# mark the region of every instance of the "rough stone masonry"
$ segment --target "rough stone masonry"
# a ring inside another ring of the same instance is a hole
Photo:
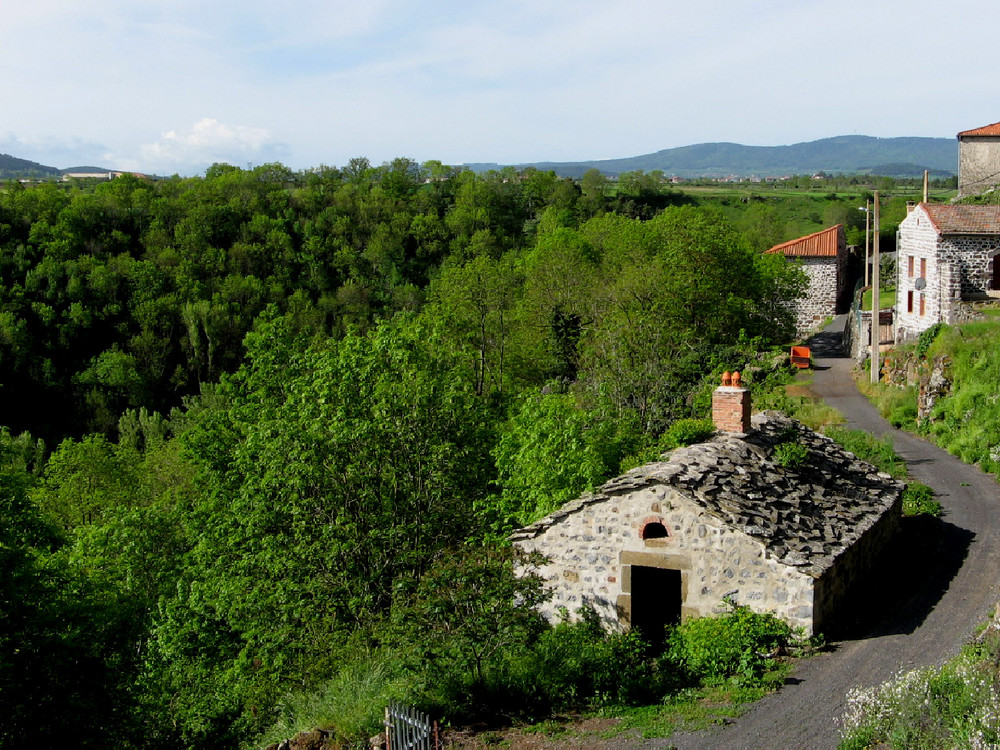
[[[721,612],[725,596],[758,611],[771,611],[792,625],[814,634],[833,616],[846,591],[865,574],[871,563],[898,526],[904,485],[859,459],[829,439],[780,414],[769,412],[753,416],[747,434],[722,430],[707,442],[680,448],[612,480],[512,535],[512,542],[526,551],[539,551],[549,559],[538,571],[553,589],[553,596],[542,611],[553,622],[586,606],[592,608],[609,629],[629,628],[636,597],[678,596],[681,619]],[[680,585],[676,593],[632,590],[636,567],[679,571]],[[780,446],[793,443],[804,447],[805,455],[797,466],[782,465]]]

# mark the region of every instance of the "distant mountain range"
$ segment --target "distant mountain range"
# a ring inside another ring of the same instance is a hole
[[[748,146],[732,143],[706,143],[663,150],[650,154],[624,158],[574,162],[542,162],[512,165],[519,168],[530,167],[554,171],[561,176],[579,177],[592,168],[611,177],[623,172],[661,170],[665,175],[685,178],[706,177],[777,177],[825,172],[830,174],[857,173],[898,177],[921,176],[928,169],[934,178],[956,175],[958,160],[958,144],[955,138],[922,138],[914,137],[880,138],[865,136],[839,136],[803,143],[774,147]],[[477,163],[464,165],[476,171],[495,169],[501,165]]]
[[[706,143],[662,150],[655,153],[624,158],[573,162],[540,162],[509,165],[520,168],[533,167],[542,170],[551,170],[562,176],[579,178],[590,169],[596,169],[611,177],[623,172],[660,170],[667,176],[686,178],[709,177],[779,177],[824,172],[830,174],[870,174],[897,177],[921,176],[926,168],[934,178],[957,174],[958,144],[955,138],[923,138],[913,137],[879,138],[864,136],[839,136],[808,142],[775,147],[749,146],[732,143]],[[70,172],[106,172],[111,170],[93,167],[56,168],[0,153],[0,179],[55,178]],[[470,163],[463,166],[480,172],[501,167],[496,163]]]

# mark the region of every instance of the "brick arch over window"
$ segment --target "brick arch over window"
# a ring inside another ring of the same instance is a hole
[[[644,540],[669,538],[670,534],[662,518],[655,516],[651,516],[644,520],[640,528],[640,539]]]

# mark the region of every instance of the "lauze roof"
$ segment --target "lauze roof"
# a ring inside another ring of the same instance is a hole
[[[780,253],[788,257],[837,257],[839,249],[842,225],[839,225],[793,240],[777,245],[766,251],[766,253],[776,254]]]
[[[771,557],[818,577],[849,547],[900,501],[904,485],[857,458],[831,440],[774,411],[753,416],[751,433],[743,439],[723,432],[708,442],[674,450],[657,461],[630,471],[511,536],[512,541],[540,535],[566,517],[598,503],[651,486],[662,485],[672,486],[720,521],[759,540]],[[808,449],[804,464],[793,469],[782,465],[775,455],[776,446],[792,441]]]

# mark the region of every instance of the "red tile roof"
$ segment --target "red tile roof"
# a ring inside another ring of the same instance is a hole
[[[839,249],[842,225],[839,225],[793,240],[777,245],[766,251],[766,253],[781,253],[789,257],[836,257]]]
[[[925,211],[939,234],[1000,234],[1000,205],[925,204],[921,203],[919,207]]]
[[[970,136],[1000,136],[1000,122],[998,122],[975,129],[959,132],[957,137]]]

